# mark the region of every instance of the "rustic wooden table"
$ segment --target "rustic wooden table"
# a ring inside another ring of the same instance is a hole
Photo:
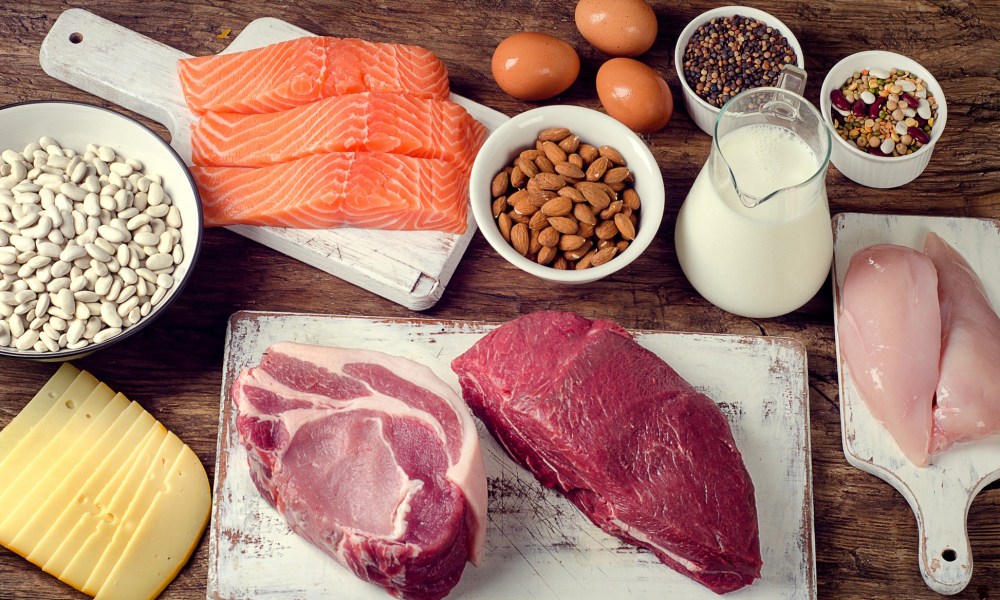
[[[645,138],[662,166],[668,205],[659,236],[643,256],[621,273],[592,285],[569,288],[549,285],[512,268],[476,235],[439,305],[423,314],[428,317],[504,321],[538,309],[568,309],[635,328],[796,337],[809,353],[817,575],[820,598],[932,599],[916,567],[916,520],[903,499],[889,485],[848,465],[842,452],[830,284],[802,309],[780,319],[756,320],[737,317],[712,307],[691,288],[678,267],[671,238],[676,213],[710,148],[710,139],[696,129],[680,104],[667,129]],[[571,42],[581,54],[581,78],[557,101],[598,108],[593,78],[604,57],[580,36],[573,23],[574,1],[513,2],[425,0],[420,2],[240,1],[111,0],[101,3],[59,0],[0,3],[0,104],[43,99],[73,99],[109,105],[44,75],[38,63],[38,47],[59,13],[75,5],[196,56],[220,52],[251,19],[274,16],[316,33],[425,45],[449,65],[454,91],[511,115],[535,106],[513,100],[497,88],[489,74],[492,50],[506,35],[523,30],[547,31]],[[925,173],[913,183],[896,190],[872,190],[853,184],[831,167],[827,180],[831,210],[1000,218],[1000,87],[996,59],[1000,52],[1000,2],[921,0],[860,0],[849,5],[828,0],[789,3],[764,1],[753,4],[791,25],[803,47],[811,77],[806,95],[818,104],[818,88],[826,71],[844,56],[867,48],[901,51],[929,68],[945,88],[950,112],[947,128]],[[200,261],[183,296],[150,328],[107,351],[76,363],[141,403],[194,448],[211,475],[214,469],[223,347],[227,318],[236,310],[269,310],[406,317],[415,313],[227,231],[206,231]],[[976,565],[972,582],[957,598],[1000,598],[1000,491],[993,484],[973,502],[967,521]],[[0,549],[0,598],[72,598],[80,596],[17,556]],[[714,4],[698,0],[681,8],[666,2],[657,3],[660,32],[655,46],[642,59],[665,75],[677,99],[681,91],[672,64],[673,47],[685,23]],[[0,427],[6,424],[54,371],[54,365],[1,360],[0,365]],[[188,599],[205,598],[208,536],[163,597]]]

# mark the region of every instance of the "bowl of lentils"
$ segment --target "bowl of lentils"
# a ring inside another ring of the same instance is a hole
[[[742,6],[726,6],[707,11],[692,20],[680,34],[674,53],[675,68],[679,77],[687,110],[694,123],[707,134],[713,135],[715,120],[722,106],[733,97],[745,90],[760,87],[776,86],[784,63],[804,68],[804,61],[801,47],[789,28],[777,18],[761,10]]]
[[[945,97],[937,80],[917,62],[904,56],[889,51],[865,51],[844,58],[830,70],[822,85],[820,104],[834,137],[831,160],[839,171],[856,183],[875,188],[891,188],[903,185],[918,177],[928,165],[933,147],[943,132],[947,116]]]

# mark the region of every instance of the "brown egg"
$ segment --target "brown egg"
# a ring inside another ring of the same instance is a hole
[[[573,47],[565,41],[544,33],[524,32],[509,36],[498,45],[492,57],[492,73],[498,85],[507,93],[520,100],[543,100],[556,96],[570,87],[579,74],[580,64],[579,58]]]
[[[658,27],[656,16],[653,10],[645,0],[580,0],[576,6],[575,19],[578,30],[596,48],[612,56],[634,57],[646,52],[653,44],[657,35]]]
[[[620,121],[634,131],[641,133],[647,133],[659,130],[665,126],[671,117],[673,110],[672,93],[663,78],[652,68],[636,60],[628,58],[613,58],[604,63],[598,71],[596,79],[597,92],[603,106],[609,115]]]

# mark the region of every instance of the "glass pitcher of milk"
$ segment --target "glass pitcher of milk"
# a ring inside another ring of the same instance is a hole
[[[819,291],[830,270],[833,248],[831,221],[824,179],[830,158],[831,136],[818,110],[801,96],[784,88],[758,88],[747,90],[730,100],[717,116],[711,153],[680,209],[675,231],[675,248],[683,271],[695,289],[711,303],[729,312],[746,317],[765,318],[786,314],[802,306]]]

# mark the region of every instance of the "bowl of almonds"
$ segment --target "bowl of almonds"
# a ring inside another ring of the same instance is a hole
[[[664,186],[658,164],[647,146],[634,132],[604,113],[577,106],[553,105],[527,111],[509,120],[492,133],[479,152],[471,173],[470,192],[473,213],[480,230],[496,251],[515,266],[545,280],[566,284],[586,283],[601,279],[627,266],[648,247],[660,225],[664,209]]]

